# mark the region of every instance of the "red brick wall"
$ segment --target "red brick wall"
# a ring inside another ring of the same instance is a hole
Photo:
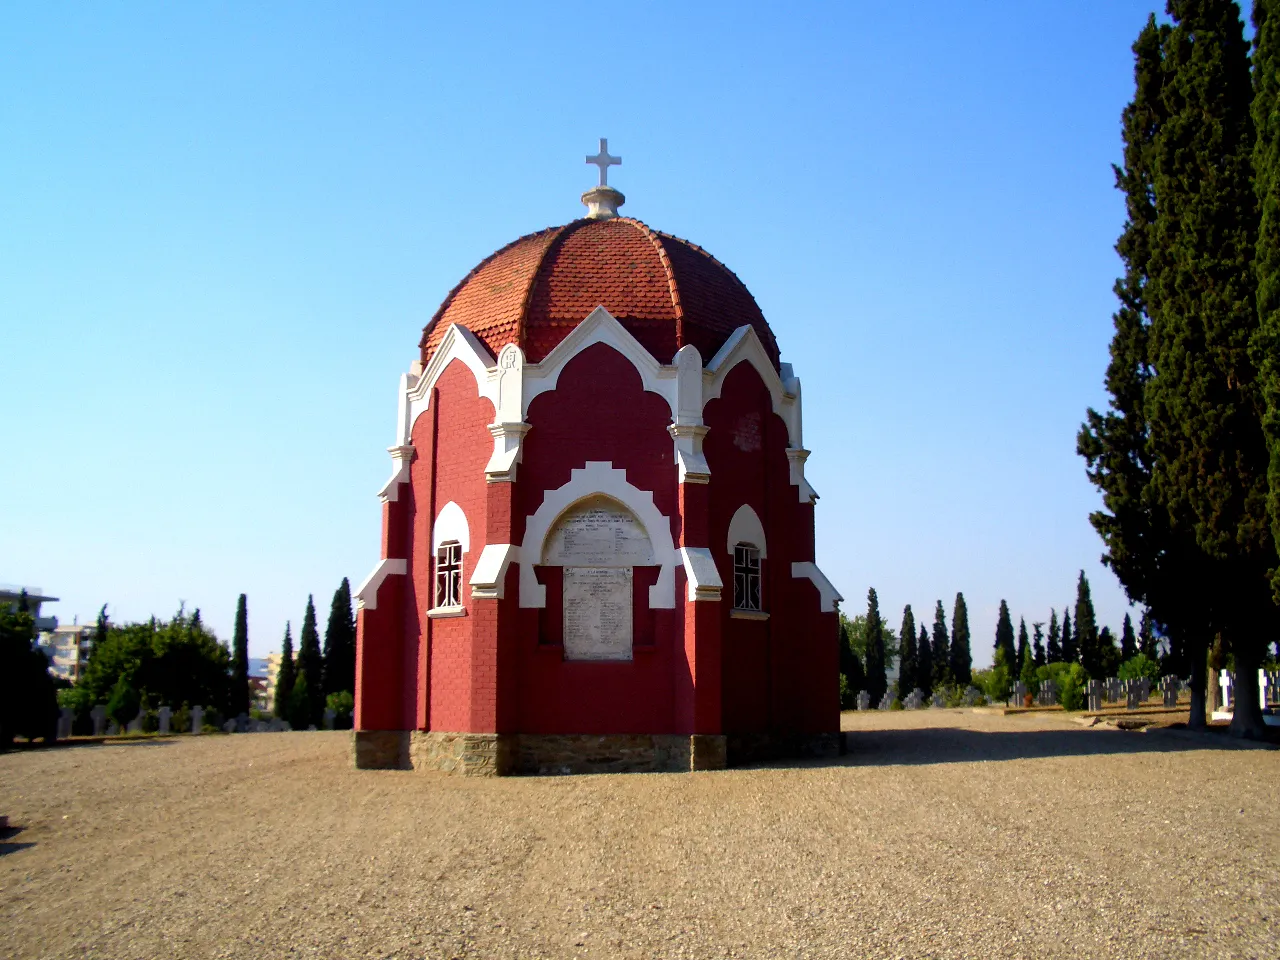
[[[722,607],[722,701],[725,732],[830,732],[838,729],[838,655],[836,614],[819,615],[818,593],[810,581],[791,577],[791,562],[813,560],[813,507],[799,502],[798,489],[790,483],[786,423],[773,412],[770,394],[753,365],[741,362],[727,375],[720,397],[706,405],[704,419],[710,429],[703,445],[711,472],[709,544],[725,585]],[[727,548],[728,526],[734,514],[745,503],[760,517],[767,539],[767,557],[762,564],[763,601],[771,619],[761,622],[731,618],[733,562]]]
[[[450,363],[435,385],[430,408],[418,417],[411,436],[417,453],[410,472],[416,511],[412,524],[411,563],[412,602],[404,610],[408,644],[414,655],[405,662],[404,681],[417,727],[452,732],[493,732],[497,696],[495,663],[496,625],[491,605],[471,602],[467,585],[485,541],[488,490],[484,470],[494,445],[486,426],[493,420],[492,403],[479,396],[474,375],[460,360]],[[463,558],[463,600],[467,613],[464,617],[431,619],[425,613],[434,603],[434,560],[431,547],[432,526],[441,509],[450,501],[456,502],[467,517],[471,545]]]
[[[656,582],[657,568],[636,568],[634,578],[634,659],[630,662],[600,663],[566,662],[559,642],[563,613],[560,601],[560,570],[539,569],[540,580],[548,586],[546,610],[521,611],[523,626],[513,641],[518,664],[518,706],[512,721],[522,733],[675,733],[674,689],[681,639],[680,610],[648,610],[648,586]],[[518,478],[515,538],[522,539],[525,519],[536,511],[545,493],[569,483],[571,470],[591,461],[610,461],[615,469],[625,469],[630,484],[653,493],[658,511],[673,519],[672,536],[677,535],[677,479],[672,440],[666,429],[671,420],[669,405],[659,395],[645,392],[639,374],[628,360],[607,345],[595,344],[564,367],[555,391],[540,395],[532,403],[526,420],[533,426],[526,437]]]

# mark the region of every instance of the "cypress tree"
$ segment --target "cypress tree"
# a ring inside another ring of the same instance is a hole
[[[1257,247],[1258,215],[1252,175],[1254,139],[1249,51],[1237,5],[1229,0],[1168,0],[1173,26],[1165,38],[1164,122],[1156,139],[1154,189],[1158,209],[1151,250],[1151,362],[1156,372],[1145,388],[1153,458],[1152,486],[1174,529],[1190,535],[1208,560],[1209,574],[1194,581],[1212,601],[1210,621],[1234,656],[1237,673],[1250,677],[1261,661],[1262,636],[1274,632],[1278,618],[1269,580],[1277,558],[1266,511],[1268,452],[1263,428],[1260,382],[1248,348],[1259,328],[1253,258]],[[1231,726],[1234,736],[1261,737],[1264,730],[1256,683],[1241,683]],[[1188,650],[1193,667],[1202,654]]]
[[[1028,652],[1030,645],[1030,639],[1025,621],[1025,617],[1020,617],[1016,653],[1017,662],[1020,670],[1026,662]]]
[[[872,587],[868,593],[868,605],[866,619],[866,655],[867,689],[873,707],[877,707],[887,690],[883,628],[876,591]]]
[[[323,668],[323,659],[319,640],[313,596],[309,595],[299,642],[297,677],[306,676],[306,711],[307,725],[314,724],[318,726],[322,721],[325,698],[322,684]]]
[[[1259,211],[1259,221],[1255,265],[1258,323],[1250,350],[1258,368],[1263,406],[1263,425],[1268,447],[1268,475],[1269,509],[1273,541],[1280,542],[1280,4],[1275,0],[1254,0],[1252,15],[1254,29],[1252,117],[1256,136],[1253,154],[1254,185]],[[1280,566],[1272,584],[1280,592]]]
[[[1136,638],[1130,614],[1126,613],[1123,621],[1120,645],[1122,661],[1127,661],[1138,654]]]
[[[1046,664],[1046,655],[1044,641],[1043,622],[1033,622],[1033,659],[1035,666],[1040,667]]]
[[[902,624],[899,636],[901,645],[899,668],[898,695],[900,699],[905,699],[915,687],[920,687],[914,615],[909,604],[904,607]]]
[[[1014,632],[1008,607],[1007,602],[1001,599],[996,630],[994,648],[995,654],[994,663],[1002,662],[1008,668],[1010,678],[1016,677],[1019,665],[1014,644]]]
[[[948,686],[952,681],[950,665],[950,648],[944,610],[942,602],[937,600],[932,635],[933,684],[934,688]]]
[[[325,695],[344,691],[355,692],[355,620],[352,607],[349,580],[344,577],[332,600],[325,636],[323,658],[323,688]]]
[[[933,692],[933,659],[931,645],[927,629],[922,623],[920,630],[917,646],[917,673],[920,689],[927,699]]]
[[[1051,609],[1046,650],[1046,663],[1062,662],[1061,631],[1055,609]]]
[[[1153,660],[1157,659],[1157,643],[1154,631],[1153,622],[1149,611],[1144,610],[1140,621],[1138,636],[1138,642],[1139,652]]]
[[[1063,662],[1072,663],[1080,661],[1075,640],[1072,631],[1072,627],[1069,610],[1064,608],[1062,628],[1062,643],[1061,658]]]
[[[232,715],[247,714],[250,708],[249,671],[248,669],[247,600],[246,595],[242,593],[238,600],[234,626],[232,668],[229,710]]]
[[[91,646],[91,653],[96,650],[106,641],[109,630],[109,624],[107,612],[107,604],[103,604],[99,612],[97,619],[95,636]]]
[[[295,668],[291,630],[291,625],[287,622],[283,640],[281,660],[274,691],[273,714],[277,719],[288,720],[290,715],[290,706],[295,679]]]
[[[952,683],[967,687],[971,683],[972,665],[970,634],[966,603],[962,593],[958,592],[954,603],[952,623],[952,637],[950,647],[950,670]]]
[[[1102,676],[1102,662],[1095,613],[1091,598],[1090,586],[1082,570],[1079,575],[1075,608],[1075,636],[1081,664],[1092,677]]]
[[[866,674],[861,661],[857,653],[853,648],[847,627],[847,622],[841,614],[840,635],[840,655],[841,673],[845,676],[848,689],[851,695],[856,698],[857,693],[867,688]]]

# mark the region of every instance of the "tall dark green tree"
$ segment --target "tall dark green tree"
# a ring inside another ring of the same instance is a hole
[[[291,625],[287,621],[283,641],[281,659],[274,692],[273,714],[277,719],[285,720],[289,718],[291,700],[295,683],[296,669],[291,632]]]
[[[1268,491],[1272,540],[1280,543],[1280,3],[1275,0],[1254,0],[1252,15],[1254,28],[1252,117],[1256,136],[1253,154],[1254,184],[1259,211],[1259,221],[1255,260],[1258,324],[1251,346],[1253,359],[1258,369],[1263,405],[1263,424],[1268,446]],[[1280,596],[1280,568],[1272,583]]]
[[[932,646],[927,629],[922,623],[920,630],[917,646],[917,667],[918,685],[927,699],[933,692],[933,665]]]
[[[109,629],[109,622],[107,612],[107,604],[103,604],[99,612],[97,619],[95,635],[91,645],[92,650],[96,650],[107,638]]]
[[[1030,639],[1025,620],[1025,617],[1020,617],[1020,621],[1017,638],[1016,655],[1016,661],[1020,670],[1026,661],[1030,643]]]
[[[323,672],[323,659],[319,638],[313,596],[309,595],[299,640],[298,665],[297,678],[306,677],[305,717],[308,725],[314,724],[318,726],[322,723],[324,707],[324,694],[322,682]]]
[[[904,699],[919,685],[919,666],[914,617],[910,604],[904,607],[902,623],[899,634],[900,646],[898,693],[900,699]]]
[[[868,604],[866,618],[866,655],[867,689],[873,707],[878,706],[887,689],[883,626],[878,604],[878,599],[875,589],[871,588],[868,593]]]
[[[951,681],[961,686],[970,685],[972,674],[972,661],[970,631],[966,603],[962,593],[958,591],[953,608],[952,627],[949,661]]]
[[[841,673],[845,678],[850,697],[855,699],[858,692],[866,689],[866,674],[861,659],[853,648],[845,618],[841,616],[839,639],[840,645],[840,667]]]
[[[1138,635],[1138,644],[1139,652],[1154,661],[1157,657],[1157,640],[1154,629],[1154,624],[1149,611],[1145,609],[1140,620]]]
[[[233,715],[247,714],[250,708],[248,649],[247,598],[243,592],[238,598],[234,629],[232,654],[229,711]]]
[[[1078,579],[1075,609],[1075,635],[1081,663],[1089,674],[1094,677],[1103,676],[1101,652],[1099,645],[1095,611],[1092,603],[1090,587],[1083,571],[1081,571]]]
[[[1127,219],[1116,247],[1126,270],[1114,287],[1119,304],[1105,382],[1112,399],[1106,415],[1091,410],[1078,438],[1078,450],[1087,460],[1089,478],[1103,493],[1103,508],[1089,517],[1107,547],[1102,560],[1114,571],[1130,599],[1152,609],[1186,645],[1203,644],[1209,628],[1201,593],[1187,585],[1203,576],[1203,556],[1190,533],[1176,529],[1154,478],[1157,449],[1152,439],[1149,385],[1155,375],[1153,325],[1159,291],[1151,278],[1158,265],[1153,253],[1160,240],[1156,230],[1160,204],[1155,190],[1161,137],[1167,122],[1165,47],[1171,28],[1150,18],[1135,43],[1135,96],[1123,113],[1124,166],[1115,168],[1117,186],[1125,195]],[[1199,683],[1193,682],[1192,724],[1203,724],[1203,700],[1196,710],[1194,697],[1203,696],[1204,664],[1199,665]],[[1069,617],[1064,614],[1063,659],[1078,660],[1076,645],[1070,637]]]
[[[1078,650],[1073,632],[1069,609],[1064,609],[1062,625],[1062,643],[1061,658],[1063,662],[1072,663],[1080,661]]]
[[[1190,534],[1208,562],[1207,574],[1196,571],[1195,585],[1209,599],[1211,624],[1234,656],[1237,673],[1250,676],[1261,662],[1261,636],[1274,634],[1278,618],[1269,580],[1277,557],[1267,509],[1269,456],[1262,424],[1262,390],[1249,348],[1259,328],[1254,262],[1258,232],[1257,199],[1252,178],[1255,145],[1249,53],[1237,5],[1229,0],[1168,0],[1173,27],[1164,38],[1164,119],[1156,139],[1153,189],[1157,207],[1150,266],[1151,361],[1156,373],[1146,385],[1145,400],[1152,453],[1152,487],[1177,533]],[[1261,737],[1264,730],[1256,683],[1242,683],[1230,728],[1235,736]]]
[[[1046,663],[1058,662],[1062,661],[1061,630],[1057,616],[1056,610],[1052,609],[1049,623],[1046,650]]]
[[[1020,664],[1017,658],[1014,639],[1014,631],[1008,606],[1006,601],[1002,599],[1000,603],[998,618],[995,635],[994,649],[996,656],[1000,657],[1009,670],[1011,678],[1017,675]]]
[[[1033,641],[1032,645],[1033,661],[1036,667],[1044,666],[1047,663],[1044,642],[1044,622],[1033,622]]]
[[[1122,661],[1127,661],[1138,653],[1136,637],[1130,614],[1126,613],[1123,621],[1120,645]]]
[[[937,600],[932,635],[933,684],[935,688],[948,685],[953,682],[951,674],[950,659],[950,646],[944,610],[942,600]]]
[[[356,627],[351,598],[349,580],[344,577],[333,597],[325,634],[323,660],[323,687],[325,695],[344,691],[355,692],[355,653]]]

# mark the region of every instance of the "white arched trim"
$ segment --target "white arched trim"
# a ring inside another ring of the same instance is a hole
[[[756,547],[761,558],[767,558],[767,545],[763,526],[757,514],[750,505],[742,504],[735,513],[729,525],[727,540],[727,551],[732,557],[735,545],[742,543]]]
[[[463,510],[453,501],[449,501],[441,509],[434,523],[432,533],[432,548],[433,558],[441,544],[446,542],[455,541],[459,543],[464,554],[469,552],[469,526]]]
[[[566,365],[584,350],[598,343],[603,343],[620,353],[635,367],[641,378],[644,390],[657,394],[667,402],[674,418],[680,407],[677,395],[678,369],[675,365],[665,366],[659,363],[645,347],[602,306],[596,306],[539,364],[528,364],[523,367],[522,414],[526,418],[531,401],[541,394],[555,389],[560,375]]]
[[[589,497],[602,495],[617,501],[633,513],[648,535],[660,570],[657,583],[649,588],[649,607],[669,609],[675,606],[674,576],[675,566],[681,559],[674,546],[670,530],[670,520],[657,509],[651,492],[639,489],[627,482],[625,470],[613,468],[611,462],[588,461],[584,468],[571,470],[571,480],[560,488],[546,492],[540,507],[527,519],[525,535],[520,551],[520,607],[543,608],[546,603],[545,587],[538,583],[533,568],[541,558],[546,537],[562,514],[579,502]]]
[[[401,382],[397,444],[409,444],[414,423],[419,415],[428,409],[432,390],[451,362],[456,359],[468,367],[476,380],[478,395],[491,401],[496,411],[498,404],[498,380],[495,360],[484,345],[468,329],[456,324],[451,324],[420,376],[413,373],[402,375]]]
[[[754,329],[749,325],[743,325],[734,332],[706,366],[704,373],[703,404],[720,397],[726,377],[739,363],[746,362],[753,366],[770,393],[774,412],[783,419],[788,431],[789,447],[802,448],[801,414],[798,378],[794,377],[789,364],[783,365],[788,376],[785,385],[769,358]]]

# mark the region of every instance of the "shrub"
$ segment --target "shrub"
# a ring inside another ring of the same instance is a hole
[[[1120,680],[1135,680],[1145,677],[1150,680],[1153,685],[1158,685],[1160,677],[1160,666],[1156,661],[1140,653],[1120,665],[1116,675]]]
[[[346,729],[353,725],[354,697],[350,691],[340,691],[329,694],[326,699],[326,707],[333,710],[335,714],[334,729]],[[846,677],[840,675],[842,706],[847,686]]]
[[[849,710],[855,708],[855,696],[849,685],[848,679],[842,672],[839,676],[839,698],[841,710]],[[330,695],[329,701],[332,701],[334,695]]]
[[[1068,668],[1062,672],[1059,691],[1059,701],[1065,710],[1081,710],[1086,704],[1086,684],[1088,680],[1088,674],[1080,664],[1072,663],[1064,665]]]
[[[988,670],[974,671],[972,675],[972,683],[978,689],[990,700],[994,702],[1006,702],[1011,695],[1012,685],[1008,669],[1001,661]],[[997,659],[1002,660],[998,651]]]

